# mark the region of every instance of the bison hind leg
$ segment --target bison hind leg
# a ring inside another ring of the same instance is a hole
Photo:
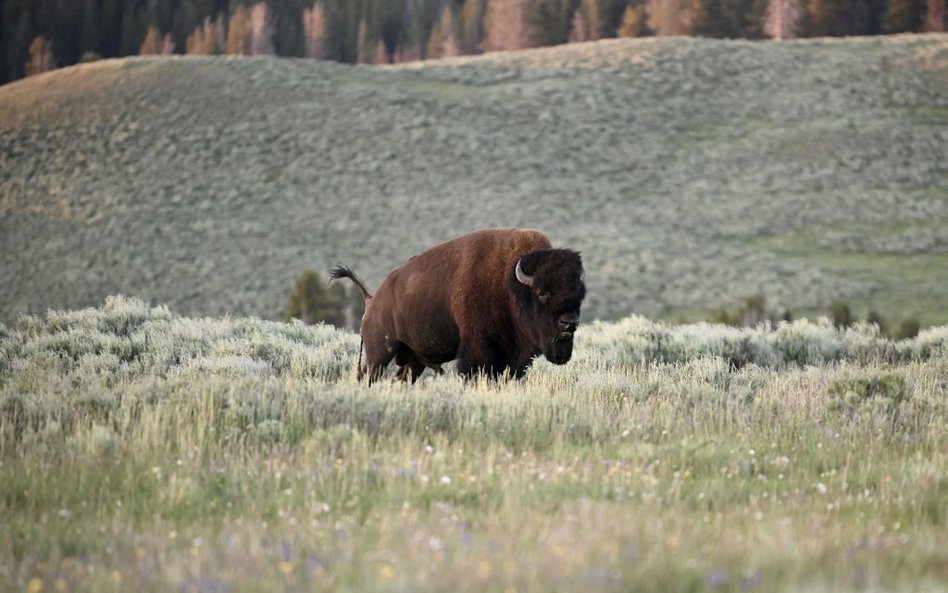
[[[368,376],[368,383],[371,384],[381,378],[386,368],[395,356],[396,352],[391,349],[383,347],[371,347],[367,340],[366,345],[365,367],[359,369],[359,381],[364,376]]]

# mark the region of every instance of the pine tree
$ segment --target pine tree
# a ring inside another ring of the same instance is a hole
[[[186,41],[186,53],[192,55],[213,55],[218,53],[219,49],[216,44],[217,34],[214,23],[210,17],[205,17],[203,23],[195,29]]]
[[[229,20],[226,40],[225,53],[231,55],[243,55],[247,54],[249,50],[247,33],[249,26],[249,19],[248,10],[243,6],[239,4],[232,12]]]
[[[36,75],[56,68],[57,67],[53,51],[52,43],[43,36],[39,34],[31,43],[29,49],[29,57],[25,67],[25,72],[26,76]]]
[[[809,0],[806,7],[806,12],[804,16],[804,33],[808,36],[838,36],[875,34],[882,31],[882,22],[878,16],[880,11],[884,11],[883,4],[884,0]]]
[[[572,23],[568,39],[568,43],[575,43],[587,41],[587,26],[581,8],[577,8],[574,12],[571,22]]]
[[[304,9],[303,16],[303,22],[305,53],[306,57],[321,59],[324,57],[324,47],[325,25],[324,11],[322,2],[318,0],[313,3],[311,8]]]
[[[527,7],[526,22],[528,45],[532,47],[542,47],[562,44],[569,42],[574,15],[573,6],[574,0],[530,0]]]
[[[257,2],[250,8],[247,34],[248,38],[247,45],[249,55],[275,55],[274,38],[274,23],[266,2]]]
[[[628,7],[640,3],[640,0],[598,0],[599,29],[599,34],[600,38],[616,37],[625,12]]]
[[[322,279],[311,270],[305,270],[295,284],[290,295],[286,310],[286,320],[297,318],[307,324],[315,324],[321,322],[329,323],[343,328],[346,324],[346,314],[338,298],[334,298],[339,289],[333,294]],[[342,284],[338,284],[342,291],[345,300],[345,290]]]
[[[889,0],[884,19],[884,29],[886,33],[918,32],[925,21],[927,6],[926,0]]]
[[[414,0],[411,4],[409,33],[410,43],[416,47],[422,59],[426,57],[430,36],[440,16],[439,4],[438,0]]]
[[[303,21],[303,13],[306,8],[304,4],[305,0],[278,0],[270,2],[270,6],[274,25],[274,47],[276,55],[282,56],[303,57],[306,51]]]
[[[13,80],[21,78],[25,75],[25,67],[29,59],[31,43],[34,37],[34,32],[30,21],[29,14],[26,10],[22,10],[17,17],[13,20],[0,23],[4,28],[4,35],[0,43],[6,49],[4,55],[0,57],[6,61],[7,75],[7,80]],[[5,11],[3,17],[9,14],[12,18],[16,11],[9,6]],[[8,37],[7,29],[13,22],[17,23],[11,29]]]
[[[365,19],[361,19],[359,24],[356,43],[357,53],[356,64],[370,64],[374,55],[374,49],[368,37],[368,27]]]
[[[799,0],[769,0],[767,6],[763,28],[766,36],[776,40],[796,38],[801,12]]]
[[[685,0],[647,0],[647,25],[656,35],[665,36],[687,35],[691,33],[692,15],[690,3]]]
[[[642,3],[627,6],[623,14],[621,22],[616,32],[616,37],[642,37],[654,34],[648,26],[648,19],[646,11],[646,6],[643,1]]]
[[[922,30],[926,32],[942,32],[946,31],[946,17],[945,0],[928,0],[925,21]]]
[[[488,0],[484,20],[485,36],[482,47],[485,52],[494,51],[507,51],[523,49],[526,45],[526,0]]]
[[[600,39],[602,35],[599,0],[581,0],[580,9],[582,11],[586,29],[585,32],[586,40],[592,41]]]
[[[384,47],[385,63],[393,62],[398,49],[403,43],[407,35],[400,2],[393,2],[385,0],[380,0],[381,4],[377,5],[375,17],[378,37]]]
[[[99,48],[99,17],[98,4],[97,0],[84,0],[83,2],[81,26],[80,31],[80,54],[84,59],[87,54],[98,54]]]
[[[118,55],[124,56],[135,55],[139,53],[145,29],[143,27],[143,18],[133,7],[129,6],[122,15],[121,38]]]
[[[460,21],[460,27],[459,48],[462,53],[467,54],[480,53],[483,40],[483,31],[484,5],[482,0],[465,0],[461,10]]]
[[[102,0],[99,19],[99,36],[98,53],[104,57],[114,57],[119,56],[122,32],[123,3],[119,0]],[[131,6],[124,10],[132,11]]]
[[[148,29],[145,37],[140,46],[138,54],[143,55],[157,55],[162,53],[163,49],[162,39],[156,26],[151,24]]]
[[[690,17],[690,35],[724,38],[758,38],[763,36],[763,22],[766,9],[766,0],[688,0],[688,13]]]
[[[433,30],[429,39],[427,51],[427,59],[434,59],[446,57],[451,57],[459,55],[458,45],[454,31],[454,19],[451,9],[446,5],[442,10],[441,16]]]

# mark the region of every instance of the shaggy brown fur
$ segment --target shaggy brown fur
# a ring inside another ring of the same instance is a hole
[[[415,380],[427,367],[441,373],[441,364],[458,358],[458,371],[465,376],[480,374],[496,377],[506,372],[520,378],[535,356],[542,354],[558,365],[571,358],[573,333],[578,325],[581,302],[585,295],[582,264],[578,252],[552,248],[548,239],[539,231],[527,229],[492,229],[477,231],[429,248],[390,273],[372,297],[348,267],[332,270],[332,278],[350,278],[358,285],[367,303],[361,331],[366,355],[366,367],[358,369],[360,378],[367,373],[370,381],[377,379],[393,358],[399,367],[398,378]],[[519,261],[521,275],[516,274]]]

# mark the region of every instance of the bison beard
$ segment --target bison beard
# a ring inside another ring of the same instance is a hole
[[[576,251],[552,248],[548,239],[539,231],[526,229],[491,229],[478,231],[435,246],[415,256],[387,276],[373,297],[349,268],[335,268],[331,273],[332,279],[349,278],[359,287],[367,304],[361,327],[366,366],[359,365],[359,379],[367,375],[370,382],[378,379],[393,358],[399,367],[398,378],[415,380],[428,367],[440,373],[442,363],[458,359],[458,372],[467,377],[483,374],[494,378],[506,373],[521,378],[534,357],[541,354],[555,364],[564,364],[571,358],[574,332],[578,326],[581,304],[586,292],[581,257]]]

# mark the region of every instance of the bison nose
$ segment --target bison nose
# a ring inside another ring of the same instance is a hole
[[[566,333],[573,333],[577,328],[579,319],[577,315],[574,314],[565,315],[559,318],[559,325],[561,332]]]

